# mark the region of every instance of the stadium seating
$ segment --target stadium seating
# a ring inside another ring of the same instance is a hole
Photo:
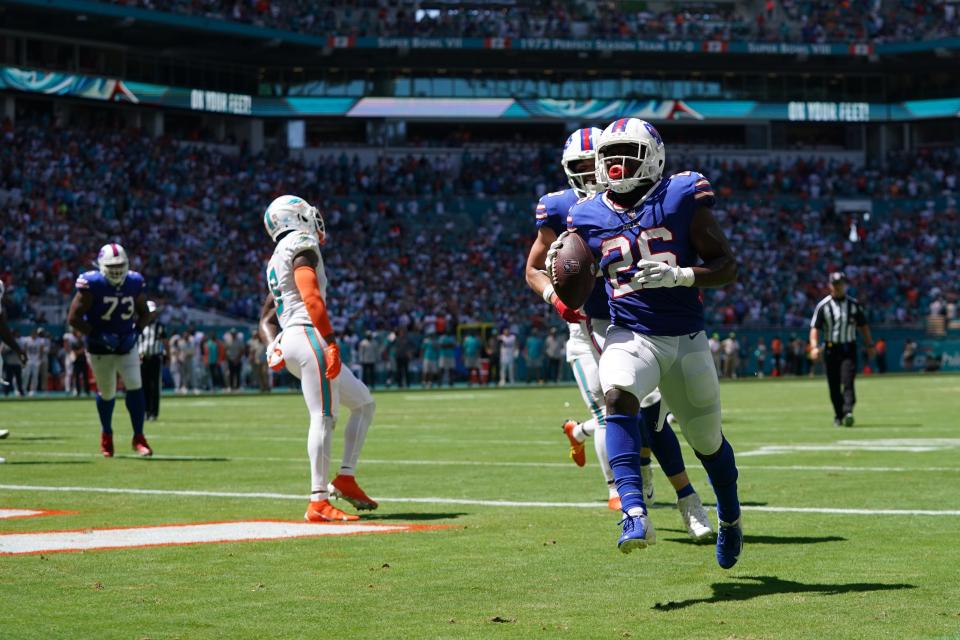
[[[960,22],[955,4],[922,2],[915,0],[854,0],[846,3],[821,0],[786,0],[779,2],[696,3],[696,9],[677,8],[671,11],[631,10],[612,0],[591,3],[559,0],[508,6],[504,3],[482,1],[417,10],[405,3],[382,0],[337,0],[319,5],[291,0],[259,0],[246,2],[171,0],[112,0],[117,4],[319,35],[366,36],[584,38],[704,39],[791,42],[824,42],[916,40],[952,36],[960,34]]]
[[[426,314],[447,314],[463,322],[553,322],[552,313],[523,284],[523,265],[533,235],[532,210],[537,195],[564,185],[553,147],[525,146],[450,149],[448,155],[392,155],[365,166],[346,152],[306,165],[277,150],[261,156],[223,154],[204,146],[143,137],[138,133],[82,127],[55,128],[41,118],[4,126],[5,143],[0,149],[0,221],[5,231],[0,274],[8,286],[7,306],[12,318],[37,319],[31,304],[45,298],[70,296],[75,276],[89,267],[99,246],[110,240],[123,241],[154,292],[169,306],[213,309],[241,318],[255,318],[265,289],[262,267],[271,250],[258,216],[267,202],[281,193],[298,193],[322,207],[331,233],[325,261],[332,275],[334,316],[357,331],[419,323]],[[960,218],[953,203],[960,187],[960,147],[890,157],[886,170],[819,158],[739,162],[668,157],[671,170],[697,168],[709,177],[718,191],[717,213],[744,265],[737,285],[708,292],[708,322],[712,325],[803,327],[829,270],[847,267],[855,294],[868,298],[874,323],[903,324],[919,321],[936,297],[956,298],[960,276]],[[835,198],[873,199],[879,211],[868,218],[835,211]]]

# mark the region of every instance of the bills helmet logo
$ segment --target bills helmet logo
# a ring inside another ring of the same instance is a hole
[[[658,145],[663,145],[662,139],[655,127],[648,122],[644,122],[644,126],[650,134],[656,141]]]

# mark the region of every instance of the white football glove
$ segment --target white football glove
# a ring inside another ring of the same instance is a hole
[[[546,256],[545,267],[547,275],[552,278],[552,264],[558,252],[563,245],[563,241],[571,234],[571,231],[565,229],[550,246]]]
[[[282,331],[274,339],[266,348],[267,363],[271,370],[278,371],[285,367],[285,361],[280,344],[282,336]]]
[[[637,264],[638,270],[632,279],[634,283],[638,284],[644,289],[682,286],[689,287],[693,286],[695,278],[693,269],[689,267],[674,267],[662,262],[641,259]]]

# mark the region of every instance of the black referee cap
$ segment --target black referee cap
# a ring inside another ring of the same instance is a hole
[[[844,282],[844,284],[847,280],[845,273],[841,271],[837,271],[831,273],[829,277],[829,282],[833,283]]]

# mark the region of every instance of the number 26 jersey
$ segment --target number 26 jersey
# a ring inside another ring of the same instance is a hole
[[[709,182],[701,173],[684,172],[661,180],[641,203],[630,209],[618,208],[605,194],[595,195],[571,207],[567,226],[584,238],[599,261],[609,303],[611,323],[647,335],[674,336],[697,333],[705,328],[701,293],[696,287],[682,287],[641,289],[632,279],[636,273],[638,260],[651,260],[665,263],[671,266],[690,267],[701,262],[690,240],[690,227],[696,208],[714,205],[714,192]]]

